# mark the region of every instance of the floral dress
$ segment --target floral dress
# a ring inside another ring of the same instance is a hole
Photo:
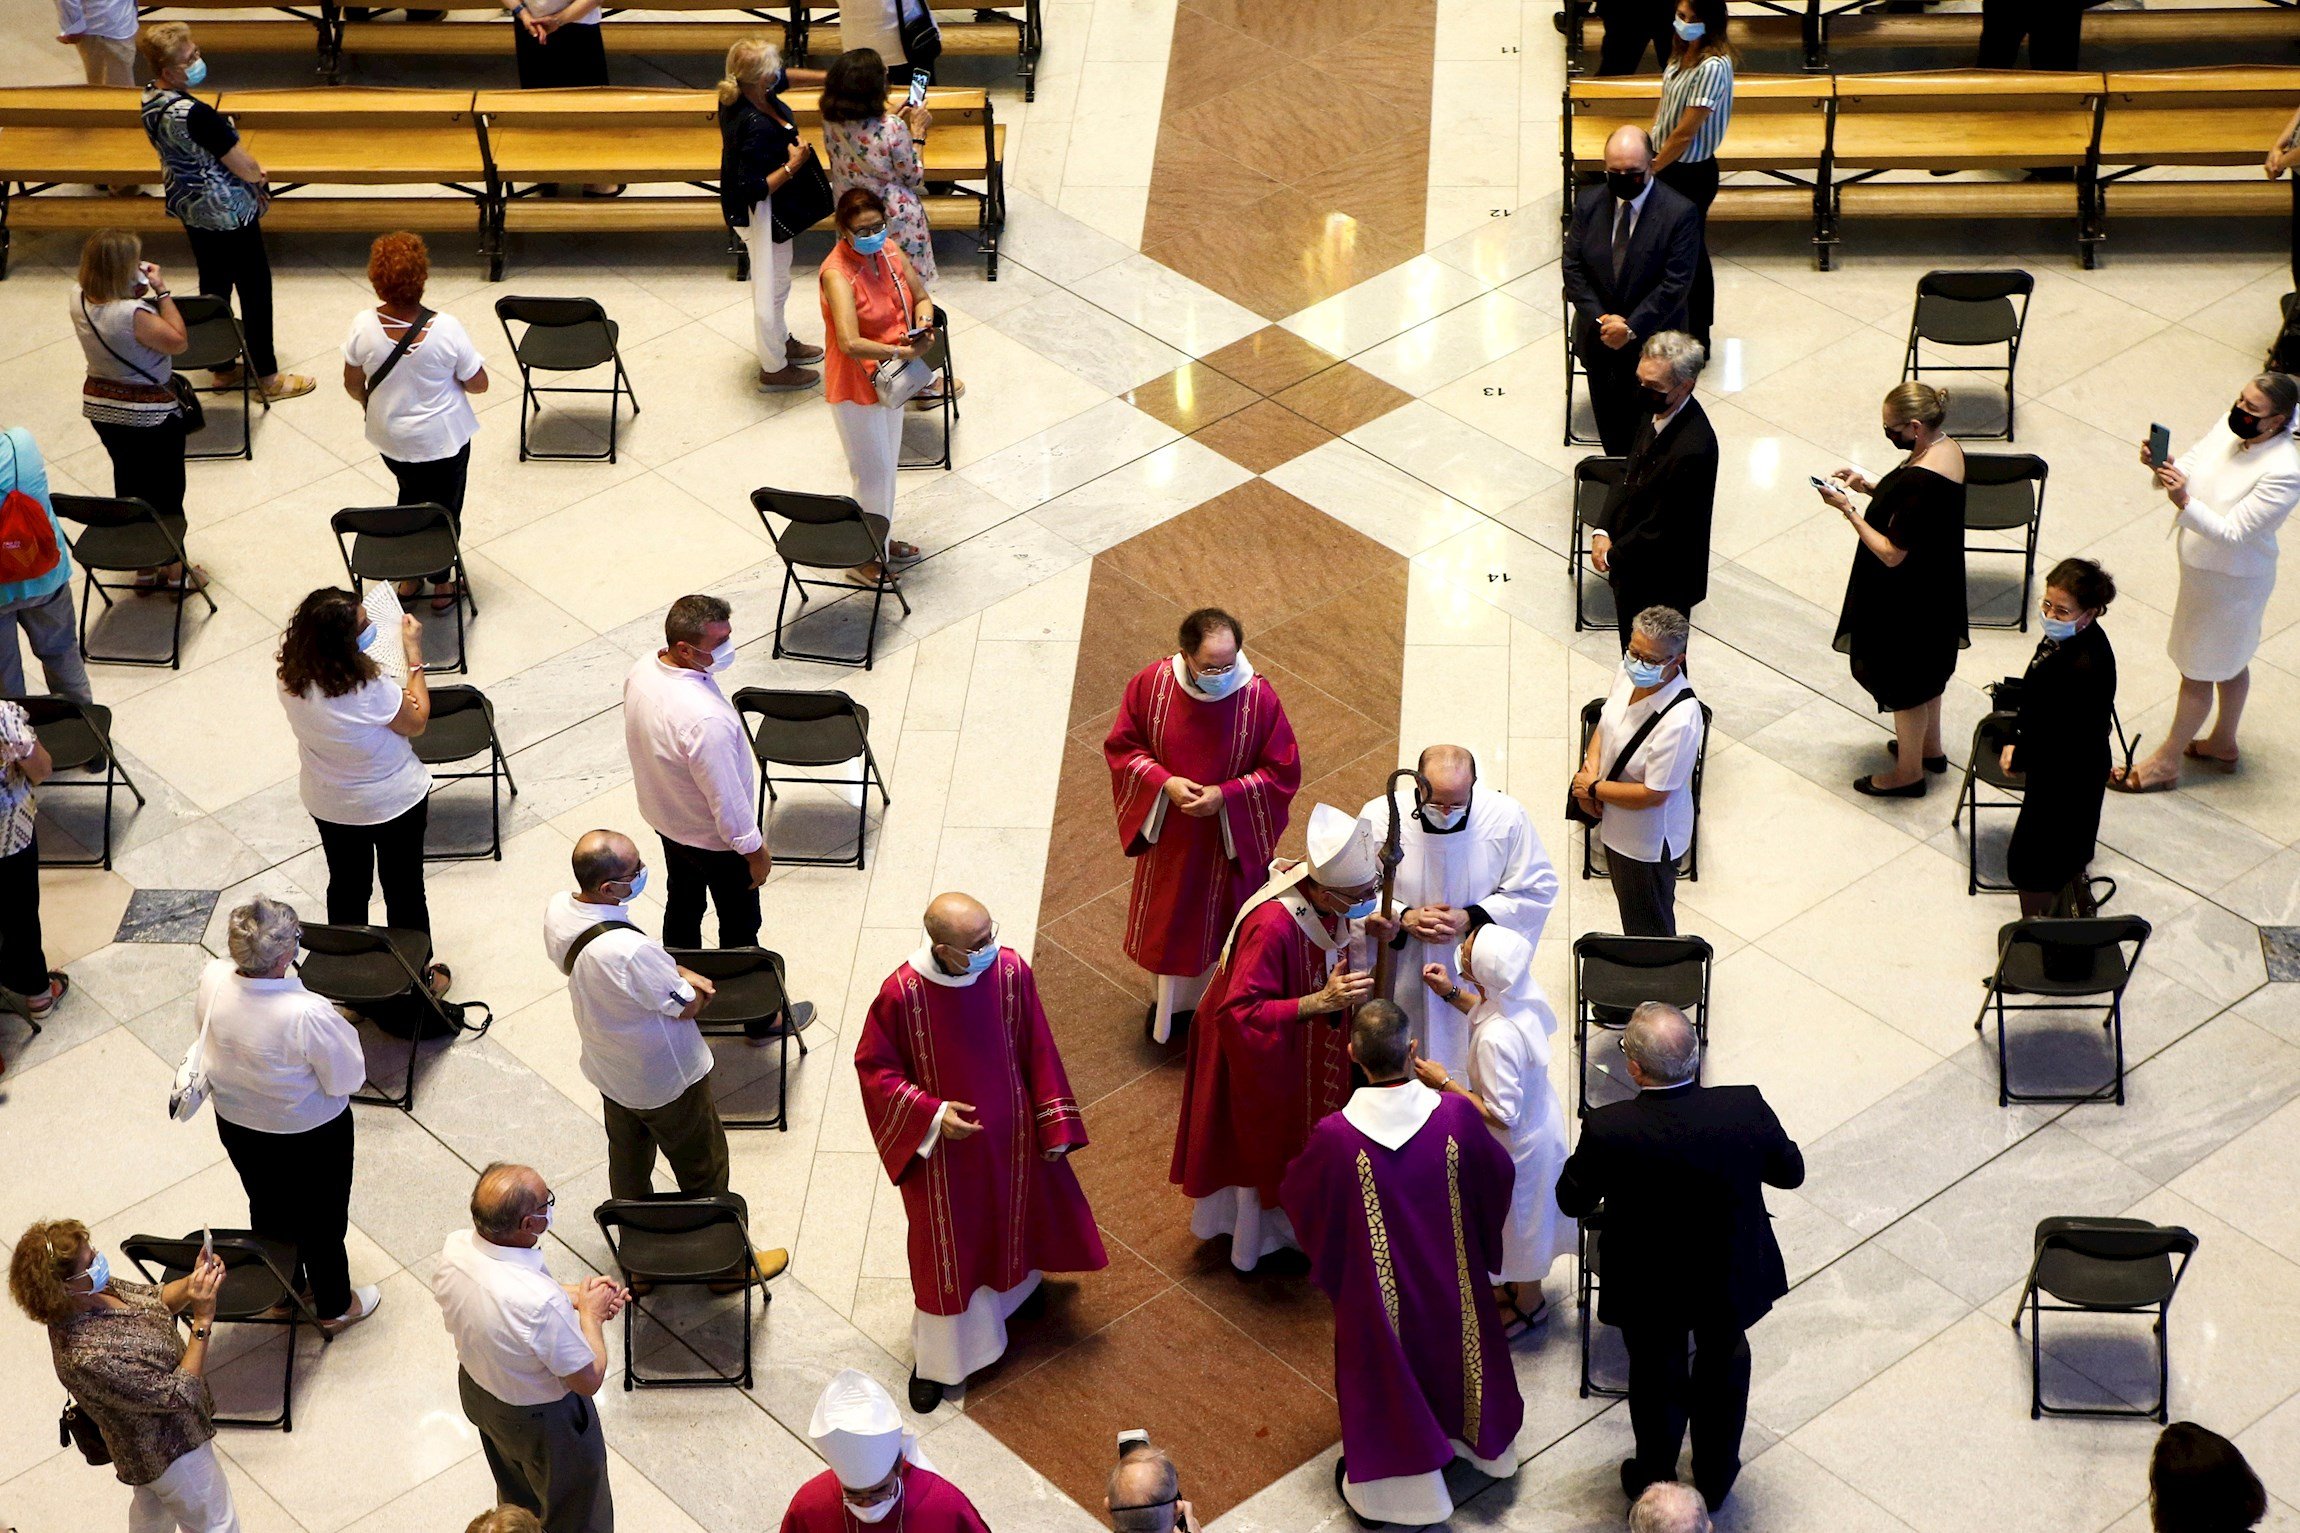
[[[877,194],[885,202],[890,229],[925,284],[934,284],[936,268],[922,196],[925,180],[922,160],[907,123],[891,112],[868,122],[826,122],[824,127],[834,192],[841,195],[850,186],[862,186]]]

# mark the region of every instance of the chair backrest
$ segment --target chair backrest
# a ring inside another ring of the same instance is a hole
[[[859,502],[849,496],[825,495],[768,488],[753,490],[751,499],[755,509],[763,516],[771,513],[792,522],[823,526],[836,525],[847,522],[862,523],[864,514]]]
[[[2028,526],[2040,513],[2049,465],[2033,453],[1975,453],[1966,454],[1966,486],[1965,527],[1972,530],[2005,530]]]
[[[213,1253],[225,1263],[225,1277],[218,1295],[218,1316],[225,1319],[240,1319],[259,1314],[291,1296],[295,1247],[283,1241],[262,1237],[249,1230],[212,1230]],[[176,1239],[140,1234],[129,1237],[120,1247],[147,1280],[159,1285],[190,1272],[204,1244],[200,1231]]]
[[[1918,280],[1917,291],[1919,297],[1931,296],[1961,303],[1980,303],[2020,296],[2025,299],[2034,290],[2034,279],[2031,273],[2016,269],[1958,270],[1939,269],[1927,272]]]
[[[833,718],[856,716],[857,706],[850,695],[840,690],[813,690],[746,687],[738,690],[731,700],[738,712],[786,723],[811,723]]]
[[[187,348],[170,360],[176,368],[186,372],[225,366],[244,355],[243,334],[226,298],[203,294],[178,295],[176,305],[187,332]]]
[[[603,323],[607,317],[603,307],[597,300],[588,297],[507,295],[497,299],[494,307],[499,320],[507,324],[514,321],[536,327],[556,328]]]
[[[694,949],[668,949],[669,954],[677,964],[716,982],[738,980],[754,974],[766,973],[780,978],[784,972],[783,960],[778,953],[755,946],[730,948]]]
[[[100,734],[109,719],[109,710],[97,704],[83,704],[71,698],[53,694],[39,694],[14,699],[25,711],[31,724],[36,728],[80,721],[96,726]]]
[[[135,526],[158,521],[158,513],[149,503],[139,498],[85,496],[56,492],[51,495],[51,505],[58,518],[92,528],[115,528]]]
[[[2155,1225],[2145,1220],[2059,1216],[2040,1221],[2035,1232],[2036,1250],[2063,1249],[2092,1260],[2110,1262],[2144,1261],[2193,1254],[2199,1243],[2197,1235],[2184,1227]]]
[[[1575,515],[1585,525],[1592,525],[1604,507],[1612,489],[1622,481],[1626,470],[1626,458],[1591,455],[1575,463]]]
[[[418,503],[402,506],[344,508],[331,515],[330,524],[339,539],[346,534],[387,539],[411,536],[444,526],[453,534],[453,522],[445,508],[435,503]]]
[[[2020,944],[2045,949],[2094,951],[2126,944],[2143,945],[2153,930],[2150,922],[2136,914],[2074,918],[2032,917],[2009,923],[2000,930],[2000,950]]]
[[[493,726],[492,706],[481,691],[471,686],[456,684],[430,686],[429,691],[430,703],[429,718],[434,721],[477,710],[487,716],[491,731]]]
[[[301,928],[301,946],[310,953],[337,958],[355,958],[394,951],[383,929],[369,926],[354,925],[305,924]]]
[[[609,1199],[596,1206],[593,1216],[603,1231],[627,1230],[652,1235],[682,1235],[721,1225],[731,1225],[738,1229],[747,1229],[747,1207],[739,1194],[727,1193],[692,1195],[666,1194],[634,1199]]]
[[[1706,1005],[1709,970],[1713,960],[1713,947],[1706,939],[1696,936],[1662,937],[1631,936],[1592,932],[1575,939],[1576,995],[1584,988],[1584,976],[1595,967],[1608,967],[1651,975],[1652,987],[1645,999],[1663,1001],[1687,1010]]]
[[[381,928],[353,925],[308,924],[302,927],[302,946],[308,955],[296,967],[307,987],[324,998],[346,1004],[377,1003],[408,995],[429,996],[427,988]]]

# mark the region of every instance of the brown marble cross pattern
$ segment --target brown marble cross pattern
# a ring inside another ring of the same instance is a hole
[[[1409,402],[1412,396],[1353,364],[1339,359],[1287,329],[1272,325],[1140,386],[1124,396],[1129,403],[1255,474],[1264,474],[1337,436],[1343,436]]]

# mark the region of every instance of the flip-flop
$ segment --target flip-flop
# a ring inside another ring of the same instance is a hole
[[[2144,794],[2171,791],[2178,786],[2177,778],[2160,780],[2152,783],[2141,783],[2134,771],[2128,768],[2117,768],[2112,771],[2106,786],[2111,791],[2128,794]]]
[[[2197,761],[2222,772],[2232,774],[2239,769],[2240,755],[2223,756],[2205,751],[2193,740],[2183,750],[2184,758]]]
[[[30,997],[25,997],[28,1012],[33,1020],[42,1019],[51,1014],[69,992],[71,983],[69,975],[61,971],[47,971],[51,986],[49,997],[44,1004]]]
[[[1497,1293],[1496,1301],[1503,1315],[1505,1340],[1522,1335],[1547,1321],[1550,1315],[1550,1306],[1546,1298],[1530,1312],[1523,1310],[1512,1297],[1506,1298]]]
[[[424,979],[434,998],[443,999],[451,992],[453,980],[452,970],[447,964],[435,962],[428,965],[424,972]]]

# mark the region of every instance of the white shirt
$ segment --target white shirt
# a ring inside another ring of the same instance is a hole
[[[582,1074],[609,1100],[638,1112],[666,1105],[710,1073],[714,1059],[695,1022],[678,1016],[695,994],[660,941],[639,931],[601,933],[583,949],[569,978],[569,991],[580,1041]],[[565,969],[565,955],[582,933],[601,921],[633,921],[630,906],[591,904],[564,890],[549,897],[544,915],[544,945],[553,965]]]
[[[302,694],[279,693],[298,746],[301,765],[300,796],[306,810],[318,820],[347,825],[377,825],[395,818],[424,800],[430,791],[430,773],[416,757],[410,740],[389,729],[403,705],[403,689],[381,674],[340,697],[326,698],[315,685]]]
[[[1682,855],[1691,838],[1694,816],[1690,784],[1704,731],[1698,699],[1671,710],[1614,776],[1615,780],[1643,785],[1666,794],[1661,804],[1649,809],[1629,809],[1616,802],[1604,802],[1599,828],[1604,846],[1636,861],[1657,862]],[[1619,672],[1599,718],[1598,770],[1603,777],[1613,766],[1616,756],[1648,716],[1688,688],[1682,674],[1633,704],[1630,700],[1634,687],[1626,674]]]
[[[566,1290],[550,1276],[539,1248],[498,1246],[465,1228],[447,1235],[431,1284],[462,1367],[483,1390],[509,1406],[533,1406],[555,1403],[569,1393],[561,1379],[581,1372],[597,1361]]]
[[[2178,513],[2179,557],[2189,567],[2235,576],[2258,578],[2275,574],[2278,553],[2277,530],[2300,499],[2300,448],[2289,435],[2245,450],[2223,420],[2175,462],[2188,476],[2189,504]]]
[[[82,35],[118,40],[134,39],[139,33],[139,16],[134,0],[56,0],[59,35]]]
[[[626,741],[640,812],[649,826],[671,841],[704,850],[754,852],[764,843],[757,816],[756,762],[740,718],[709,673],[687,669],[652,656],[641,659],[627,676],[624,695]]]
[[[477,416],[462,383],[482,370],[486,364],[462,325],[453,315],[438,313],[370,397],[365,412],[365,439],[387,457],[403,462],[425,462],[454,457],[478,430]],[[372,376],[392,354],[404,330],[387,326],[372,307],[356,314],[342,352],[345,362]]]
[[[524,8],[532,14],[540,17],[554,15],[565,9],[572,0],[524,0]],[[569,24],[588,25],[599,25],[604,18],[604,6],[595,8]]]
[[[218,958],[207,964],[197,985],[196,1012],[208,1035],[202,1054],[217,1117],[239,1127],[271,1134],[299,1134],[328,1124],[347,1109],[348,1097],[366,1081],[366,1063],[356,1030],[329,1002],[309,991],[294,973],[278,978],[251,978],[239,973],[230,959]]]

